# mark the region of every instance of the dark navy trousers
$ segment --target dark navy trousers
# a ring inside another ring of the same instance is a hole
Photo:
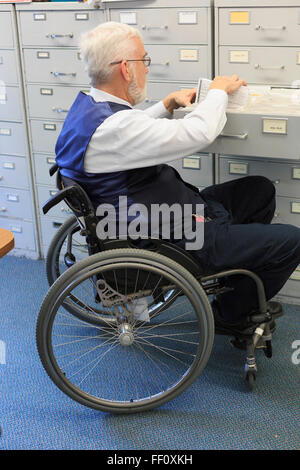
[[[237,268],[248,269],[259,275],[264,284],[267,300],[271,299],[281,289],[300,262],[300,228],[286,224],[269,224],[273,218],[276,204],[274,186],[267,178],[260,176],[250,176],[221,184],[210,186],[199,193],[206,203],[206,216],[213,220],[204,223],[204,244],[202,249],[193,253],[199,260],[202,266],[210,271],[216,272],[227,269]],[[236,321],[258,307],[258,303],[255,284],[250,278],[243,276],[232,276],[225,279],[224,284],[230,287],[234,287],[234,291],[227,292],[218,296],[221,313],[227,321]]]

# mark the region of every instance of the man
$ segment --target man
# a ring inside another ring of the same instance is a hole
[[[210,144],[222,130],[226,122],[226,110],[228,95],[247,83],[234,75],[230,77],[216,77],[212,83],[206,99],[182,120],[170,119],[175,108],[191,104],[195,98],[195,89],[171,93],[161,102],[144,111],[131,108],[146,97],[146,77],[150,63],[139,32],[130,26],[112,22],[100,25],[82,37],[81,52],[92,86],[90,95],[79,94],[67,116],[56,146],[57,162],[63,176],[69,177],[79,182],[88,193],[96,208],[103,203],[113,204],[118,210],[119,196],[127,196],[132,203],[141,203],[149,207],[153,204],[166,203],[170,206],[175,203],[196,205],[203,204],[205,208],[204,247],[192,253],[203,267],[215,272],[229,268],[242,268],[251,270],[259,275],[264,283],[267,299],[271,299],[283,286],[300,261],[300,229],[289,225],[270,224],[275,211],[275,192],[273,184],[264,177],[248,177],[223,184],[211,186],[199,193],[196,188],[184,182],[173,168],[166,163],[202,150]],[[219,295],[213,306],[218,323],[241,329],[245,324],[245,320],[257,306],[256,290],[253,281],[243,276],[225,281],[228,285],[236,287],[235,293],[229,292]]]

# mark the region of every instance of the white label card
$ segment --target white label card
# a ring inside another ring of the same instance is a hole
[[[182,166],[183,168],[192,169],[200,169],[201,163],[201,162],[200,158],[196,157],[184,157],[182,161]]]
[[[34,13],[33,16],[34,21],[45,21],[46,19],[46,14],[44,13]]]
[[[89,17],[88,13],[75,13],[75,20],[81,21],[82,20],[88,20],[89,18]]]
[[[196,49],[181,49],[180,52],[180,61],[198,61],[198,50]]]
[[[125,23],[130,25],[134,25],[137,24],[137,16],[135,11],[129,11],[125,12],[120,12],[119,17],[121,23]]]
[[[249,63],[249,51],[247,50],[231,50],[229,54],[229,62],[232,63]]]
[[[48,59],[50,57],[50,53],[49,52],[39,51],[37,53],[37,57],[43,59]]]
[[[178,24],[196,24],[198,23],[197,16],[197,12],[195,11],[179,11],[178,14]]]
[[[1,128],[0,131],[0,135],[6,136],[10,136],[11,134],[11,129],[3,128]]]
[[[286,135],[287,133],[287,119],[275,119],[263,118],[263,133],[279,134],[283,134]]]
[[[6,197],[7,200],[13,202],[18,202],[19,200],[19,196],[16,194],[7,194]]]
[[[50,131],[56,130],[56,125],[54,124],[43,124],[44,131],[45,130],[52,130]]]
[[[291,202],[291,212],[293,213],[300,214],[300,202]]]
[[[300,168],[292,168],[292,178],[295,179],[300,179]]]
[[[10,226],[10,231],[14,232],[15,233],[22,233],[22,227],[18,226]]]
[[[53,95],[53,89],[43,88],[40,89],[40,94],[43,95]]]
[[[3,168],[6,169],[13,169],[15,168],[15,164],[11,162],[4,162],[3,164]]]
[[[248,174],[248,164],[246,163],[242,163],[230,162],[229,165],[229,173],[232,174],[239,174],[243,175]]]

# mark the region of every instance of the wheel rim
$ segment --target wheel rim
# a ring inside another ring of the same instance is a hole
[[[145,408],[149,409],[170,399],[185,389],[196,377],[208,360],[212,343],[210,335],[211,326],[207,318],[206,296],[202,299],[188,284],[184,278],[172,269],[166,269],[151,260],[151,264],[143,265],[145,271],[151,272],[151,276],[162,276],[163,269],[163,279],[173,286],[177,293],[167,307],[165,305],[152,316],[150,323],[137,320],[132,314],[120,315],[116,313],[115,325],[108,321],[106,325],[90,324],[69,313],[63,306],[65,298],[80,288],[85,290],[84,283],[89,282],[92,276],[112,269],[103,264],[76,275],[70,284],[62,290],[48,312],[47,325],[44,329],[42,349],[47,349],[42,354],[44,364],[49,375],[62,390],[74,399],[90,407],[117,412],[128,412]],[[141,272],[141,262],[132,262],[130,258],[114,263],[114,271],[134,270]],[[152,298],[156,297],[153,289]]]

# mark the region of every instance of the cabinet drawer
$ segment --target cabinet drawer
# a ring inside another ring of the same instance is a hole
[[[275,215],[272,222],[275,223],[286,224],[290,224],[296,226],[300,228],[300,198],[293,198],[278,196],[276,199],[276,208]]]
[[[0,120],[4,120],[11,121],[13,120],[18,121],[22,121],[21,100],[21,95],[19,87],[4,86],[3,89],[0,85]]]
[[[251,175],[259,175],[267,177],[274,183],[276,190],[276,194],[282,196],[287,196],[300,198],[300,164],[280,163],[264,160],[257,160],[226,157],[219,157],[219,182],[224,182],[233,179]]]
[[[176,161],[171,162],[170,165],[174,167],[178,171],[181,176],[183,180],[197,187],[205,187],[213,184],[213,164],[212,155],[204,154],[196,154]]]
[[[27,155],[26,139],[24,125],[21,123],[3,122],[3,120],[0,124],[0,154],[22,155]]]
[[[294,77],[298,77],[300,69],[300,47],[247,47],[219,46],[218,70],[218,74],[223,75],[231,75],[235,73],[246,79],[248,83],[267,84],[285,84],[290,85]]]
[[[66,115],[78,94],[81,91],[89,92],[89,86],[85,90],[81,87],[61,86],[52,85],[50,86],[32,85],[28,85],[27,87],[29,114],[30,117],[52,119],[65,119]]]
[[[21,157],[10,156],[4,155],[0,155],[0,186],[5,187],[28,188],[29,183],[28,178],[28,173],[27,166],[25,158]]]
[[[52,186],[55,190],[56,186],[56,173],[52,178],[49,174],[49,170],[55,162],[55,155],[34,154],[35,173],[37,184]]]
[[[4,216],[11,217],[26,219],[32,219],[31,200],[29,191],[9,188],[0,188],[0,214]]]
[[[65,219],[59,218],[52,218],[49,216],[41,216],[40,219],[41,230],[42,244],[44,247],[48,247],[60,226],[64,223]]]
[[[63,125],[63,122],[55,121],[47,121],[31,120],[31,129],[33,150],[36,152],[55,153],[55,148],[56,142]]]
[[[220,8],[218,12],[219,28],[218,32],[219,36],[219,44],[244,45],[270,45],[274,46],[281,45],[299,45],[300,23],[299,19],[300,15],[300,7],[284,7],[246,8]]]
[[[16,55],[15,51],[11,50],[0,50],[0,80],[6,84],[6,85],[11,84],[18,84],[19,80],[18,81],[17,66]]]
[[[63,46],[78,47],[78,43],[80,38],[81,33],[89,30],[95,27],[105,21],[105,12],[101,9],[92,11],[20,11],[20,19],[21,41],[23,45],[28,46],[55,46]]]
[[[89,78],[84,70],[83,64],[78,50],[68,49],[25,49],[24,51],[25,73],[27,82],[31,83],[68,84],[83,84],[87,86],[89,82]]]
[[[300,119],[296,116],[291,116],[267,115],[263,116],[258,114],[234,113],[227,113],[227,122],[220,136],[209,146],[204,151],[211,153],[244,156],[279,158],[282,159],[299,160],[300,153],[299,130]]]
[[[0,225],[1,227],[11,231],[14,235],[15,243],[15,248],[25,250],[35,251],[36,247],[35,237],[34,233],[35,233],[33,225],[31,222],[23,221],[1,218],[0,221]],[[14,254],[14,250],[10,253]]]
[[[13,47],[14,45],[13,30],[13,26],[11,14],[10,12],[0,12],[0,20],[1,24],[0,33],[0,47]]]
[[[198,80],[200,76],[209,77],[210,71],[210,67],[208,61],[208,46],[195,46],[188,44],[190,45],[147,45],[147,51],[152,60],[149,68],[148,79],[151,80],[157,80],[162,79],[166,80],[181,81],[187,80],[188,81]]]
[[[192,44],[208,44],[208,10],[205,8],[155,8],[149,9],[145,8],[143,9],[121,9],[111,10],[111,20],[117,22],[126,23],[131,25],[138,29],[141,33],[145,44],[153,44],[157,43],[162,44],[177,44],[179,39],[181,43]]]
[[[56,194],[57,190],[56,189],[52,187],[48,187],[38,186],[37,190],[38,194],[38,202],[39,210],[40,214],[43,214],[42,210],[42,206],[46,203],[46,201]],[[66,218],[73,214],[73,213],[63,201],[52,208],[47,215],[51,217]]]

